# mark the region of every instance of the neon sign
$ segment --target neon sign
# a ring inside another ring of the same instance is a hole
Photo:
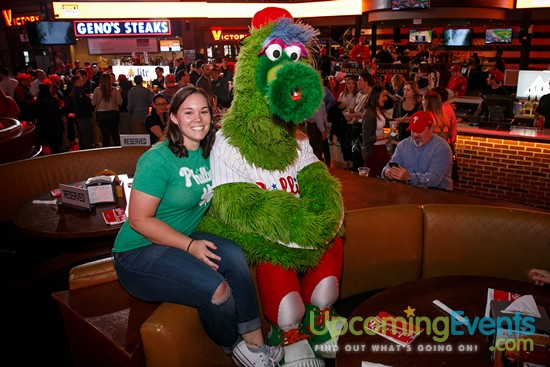
[[[23,26],[25,23],[30,22],[36,22],[40,20],[40,16],[38,15],[25,16],[13,17],[11,8],[7,10],[2,10],[2,13],[7,26],[11,27],[18,26]]]
[[[170,20],[153,20],[149,21],[145,20],[132,20],[116,21],[74,21],[74,31],[76,36],[81,37],[88,37],[99,36],[103,37],[110,36],[123,36],[146,35],[171,35]]]
[[[222,30],[212,30],[212,35],[215,41],[223,40],[224,41],[238,41],[244,38],[249,34],[245,33],[223,33]]]

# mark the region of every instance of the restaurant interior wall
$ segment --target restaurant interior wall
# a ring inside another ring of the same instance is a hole
[[[454,190],[458,192],[464,192],[470,195],[499,200],[511,201],[543,209],[550,209],[550,160],[550,144],[545,143],[459,135],[457,139],[456,150],[460,172],[460,179],[454,183]]]
[[[395,45],[401,49],[409,48],[411,57],[417,53],[418,44],[409,43],[409,29],[432,29],[434,33],[434,42],[426,47],[437,54],[446,53],[451,53],[458,62],[465,61],[475,52],[481,57],[493,61],[497,49],[503,49],[503,56],[507,69],[519,69],[521,49],[520,35],[521,30],[519,25],[510,25],[513,31],[512,44],[485,44],[485,29],[491,28],[506,27],[499,24],[488,23],[482,26],[456,25],[450,27],[425,25],[387,28],[377,27],[376,38],[377,42],[376,49],[381,49],[383,43],[387,42]],[[536,24],[533,28],[528,69],[534,70],[544,70],[549,68],[550,54],[550,25]],[[443,46],[443,31],[449,28],[469,28],[473,30],[472,46]],[[363,28],[361,33],[367,36],[367,39],[372,39],[372,32],[370,28]],[[399,43],[396,39],[395,29],[399,29]]]

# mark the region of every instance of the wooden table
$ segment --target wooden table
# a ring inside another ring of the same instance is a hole
[[[116,235],[123,224],[113,225],[106,224],[102,216],[103,211],[115,208],[125,208],[126,202],[124,198],[117,198],[116,203],[101,204],[95,205],[91,211],[85,211],[64,207],[60,205],[34,205],[32,199],[25,202],[17,208],[13,216],[12,220],[16,227],[23,232],[29,234],[39,237],[58,238],[92,238]],[[41,200],[53,200],[49,193],[40,196],[34,199]]]
[[[446,313],[432,303],[436,298],[455,311],[461,310],[471,321],[475,316],[484,317],[488,288],[518,293],[523,295],[532,294],[537,304],[550,311],[550,289],[524,282],[490,277],[460,276],[449,276],[417,280],[387,289],[364,301],[352,314],[348,320],[358,316],[363,320],[384,311],[392,315],[408,318],[404,312],[409,306],[414,309],[414,317],[425,316],[432,320],[438,317],[448,317]],[[446,341],[437,343],[433,338],[434,334],[430,335],[424,331],[410,344],[411,350],[395,350],[398,345],[378,335],[354,335],[350,333],[343,334],[338,340],[339,349],[336,358],[336,366],[361,367],[361,360],[387,365],[404,367],[445,366],[491,367],[488,338],[477,330],[473,335],[468,335],[466,327],[458,326],[466,334],[461,336],[450,336]],[[451,350],[426,352],[427,348],[438,347]],[[355,322],[355,329],[362,329],[362,322]],[[382,348],[394,348],[393,351],[381,352]],[[469,351],[458,351],[463,347],[472,349]]]
[[[534,209],[532,207],[516,203],[497,200],[491,200],[470,196],[466,194],[457,192],[451,192],[435,189],[429,189],[408,185],[404,183],[386,180],[372,177],[360,176],[355,172],[334,168],[330,169],[331,174],[341,182],[345,208],[351,210],[372,207],[408,204],[453,204],[482,205],[506,207],[524,209]]]

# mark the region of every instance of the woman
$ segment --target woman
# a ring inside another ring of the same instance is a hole
[[[245,256],[239,246],[228,240],[195,230],[209,206],[212,195],[209,156],[215,135],[212,119],[212,108],[204,91],[194,87],[180,89],[173,97],[170,108],[166,139],[149,149],[138,161],[129,208],[129,219],[122,227],[116,239],[113,251],[114,262],[118,277],[125,289],[139,299],[151,302],[172,302],[197,308],[204,328],[208,335],[230,355],[238,366],[272,366],[281,359],[283,353],[280,347],[267,347],[262,336],[255,291]]]
[[[346,85],[345,90],[341,92],[337,99],[338,103],[337,107],[339,112],[340,118],[340,133],[338,137],[341,147],[342,154],[345,161],[352,161],[353,157],[352,156],[351,144],[346,144],[346,140],[345,138],[349,132],[348,130],[351,129],[352,125],[347,123],[342,113],[349,108],[352,107],[355,102],[355,97],[358,92],[357,82],[355,78],[350,76],[346,78]]]
[[[410,131],[407,131],[410,117],[414,113],[422,110],[421,97],[417,83],[413,81],[408,81],[404,83],[403,90],[403,98],[394,105],[392,116],[393,119],[398,122],[398,140],[401,141],[410,136]]]
[[[99,78],[99,86],[93,91],[92,105],[95,106],[97,119],[102,138],[102,146],[106,147],[110,146],[110,140],[112,137],[113,145],[117,146],[120,145],[119,126],[119,107],[122,103],[122,98],[120,93],[116,88],[112,87],[111,77],[109,73],[102,73]]]
[[[404,86],[406,82],[405,77],[401,74],[396,74],[392,76],[391,82],[392,88],[394,92],[394,95],[388,97],[392,97],[396,98],[395,101],[402,98],[404,93],[403,92]]]
[[[389,123],[383,113],[382,109],[387,99],[386,90],[380,85],[375,85],[371,90],[365,106],[365,111],[362,118],[362,137],[363,141],[362,148],[362,152],[365,166],[370,168],[371,175],[375,177],[379,177],[383,168],[390,159],[386,146],[389,135],[384,133],[384,127],[389,127]]]
[[[450,143],[451,129],[449,120],[445,113],[444,113],[440,95],[433,91],[427,91],[423,97],[422,103],[424,111],[428,111],[431,112],[434,118],[434,123],[432,126],[432,131],[441,137],[446,141]]]
[[[40,139],[44,141],[48,146],[51,154],[59,153],[62,151],[64,126],[62,120],[63,110],[59,100],[52,96],[50,84],[39,84],[39,92],[36,103],[37,105],[37,127],[38,125]]]
[[[16,119],[20,112],[20,110],[17,104],[14,99],[6,94],[2,88],[0,88],[0,117],[5,117],[12,118]]]
[[[166,124],[168,120],[168,104],[165,96],[159,93],[154,96],[153,101],[153,106],[151,112],[145,119],[145,128],[146,132],[150,135],[151,144],[154,144],[162,138]]]

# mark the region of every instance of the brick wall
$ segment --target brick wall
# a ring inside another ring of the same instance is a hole
[[[456,144],[457,161],[460,168],[460,179],[453,184],[455,191],[467,193],[471,195],[515,202],[544,209],[550,209],[550,144],[480,137],[464,136],[459,135]]]

